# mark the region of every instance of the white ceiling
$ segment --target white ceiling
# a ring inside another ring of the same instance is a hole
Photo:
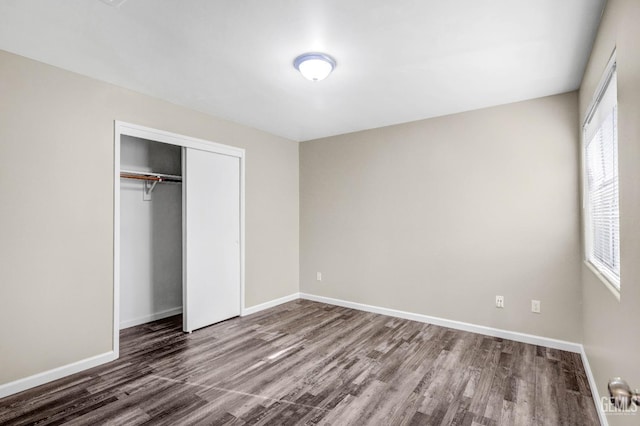
[[[223,0],[128,0],[117,8],[96,0],[0,0],[0,48],[31,58],[295,140],[305,140],[432,117],[571,91],[579,87],[605,0]],[[338,64],[334,73],[322,82],[308,82],[291,66],[294,57],[308,51],[323,51],[333,56]]]

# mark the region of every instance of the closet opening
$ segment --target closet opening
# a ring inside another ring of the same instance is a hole
[[[114,283],[113,346],[115,357],[119,357],[119,335],[121,330],[171,316],[182,314],[183,331],[190,332],[242,314],[244,307],[244,150],[238,148],[117,121],[115,127],[114,196]]]
[[[125,135],[121,136],[120,156],[120,330],[182,313],[182,173],[181,169],[182,157],[181,147]]]

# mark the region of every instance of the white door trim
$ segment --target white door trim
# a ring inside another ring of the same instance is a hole
[[[197,149],[224,155],[238,157],[240,161],[240,296],[239,303],[241,313],[245,310],[245,165],[245,157],[246,153],[244,149],[156,129],[146,127],[116,120],[114,124],[114,186],[113,237],[114,246],[113,253],[113,346],[114,359],[119,357],[120,303],[120,145],[122,136],[130,136],[182,147]]]

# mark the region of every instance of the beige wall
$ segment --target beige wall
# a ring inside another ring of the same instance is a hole
[[[246,148],[246,305],[250,306],[298,291],[298,189],[298,144],[293,142],[11,54],[0,51],[0,321],[0,384],[31,375],[112,350],[113,205],[114,119]]]
[[[640,353],[640,332],[637,325],[640,314],[640,62],[640,2],[636,0],[609,0],[605,10],[595,44],[580,91],[580,116],[584,116],[613,49],[617,51],[619,165],[620,187],[621,275],[621,297],[619,302],[587,267],[582,266],[582,280],[584,304],[584,344],[601,396],[607,396],[607,383],[610,377],[621,376],[627,380],[632,387],[640,388],[640,365],[637,358]],[[611,425],[637,425],[640,413],[633,416],[608,416]]]
[[[573,93],[301,143],[300,147],[301,259],[301,291],[313,294],[576,342],[581,342],[580,260],[579,254],[577,93]],[[530,299],[542,301],[542,314],[530,313]],[[495,295],[504,295],[506,307],[500,310],[494,307]],[[323,281],[315,281],[317,271],[323,272]]]

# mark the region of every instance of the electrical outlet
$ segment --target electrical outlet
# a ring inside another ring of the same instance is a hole
[[[496,308],[504,308],[504,296],[501,296],[497,295],[495,300]]]
[[[541,302],[538,300],[531,300],[531,312],[540,314],[539,313],[541,312]]]
[[[317,272],[317,281],[322,281],[322,274],[321,272]]]

